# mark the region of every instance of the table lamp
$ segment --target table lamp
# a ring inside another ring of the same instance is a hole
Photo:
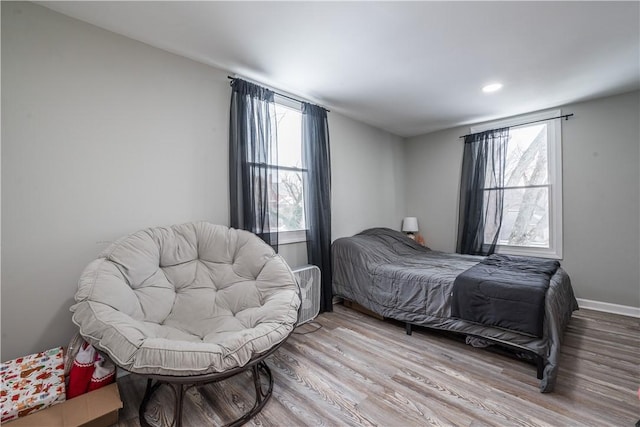
[[[417,218],[415,217],[406,217],[403,219],[402,226],[402,231],[406,233],[409,238],[415,239],[415,234],[419,231]]]

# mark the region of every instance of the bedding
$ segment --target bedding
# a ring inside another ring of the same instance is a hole
[[[543,305],[542,334],[538,336],[494,325],[488,325],[452,316],[452,302],[453,284],[458,276],[481,262],[485,257],[445,253],[431,250],[418,244],[400,232],[384,228],[374,228],[362,232],[355,236],[337,239],[332,244],[333,295],[353,301],[385,317],[401,321],[411,325],[417,325],[464,334],[477,343],[477,338],[536,355],[542,365],[540,389],[543,393],[552,391],[557,377],[558,361],[563,332],[574,310],[578,308],[569,277],[561,267],[552,274],[546,291]]]
[[[492,254],[456,277],[453,285],[452,298],[452,316],[482,324],[496,326],[537,336],[542,336],[545,294],[550,284],[551,278],[560,266],[559,261],[528,257]]]

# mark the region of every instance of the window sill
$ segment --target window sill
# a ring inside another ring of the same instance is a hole
[[[520,247],[512,246],[497,246],[494,253],[508,255],[524,256],[528,256],[560,260],[562,259],[562,252],[551,248]]]

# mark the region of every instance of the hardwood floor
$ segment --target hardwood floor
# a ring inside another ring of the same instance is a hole
[[[640,384],[640,319],[584,310],[575,312],[565,336],[556,388],[553,393],[543,394],[538,391],[535,366],[495,352],[474,348],[451,336],[417,327],[411,336],[406,335],[402,323],[379,320],[337,304],[334,312],[320,315],[316,320],[323,328],[309,334],[295,334],[273,355],[267,359],[275,380],[273,396],[261,413],[246,425],[258,426],[466,426],[633,426],[640,418],[640,402],[637,395]],[[241,414],[253,401],[253,387],[249,375],[243,374],[220,383],[191,389],[186,394],[183,419],[183,426],[221,425]],[[118,380],[124,405],[118,426],[139,426],[137,411],[146,383],[143,377],[129,375]],[[172,425],[173,394],[169,388],[158,390],[156,400],[150,404],[148,419],[154,425]],[[314,329],[311,325],[303,325],[296,332],[308,332]]]

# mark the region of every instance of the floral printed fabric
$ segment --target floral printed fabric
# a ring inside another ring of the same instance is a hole
[[[0,365],[0,374],[2,382],[0,393],[1,421],[3,423],[64,401],[65,393],[63,347],[53,349],[8,361]]]

